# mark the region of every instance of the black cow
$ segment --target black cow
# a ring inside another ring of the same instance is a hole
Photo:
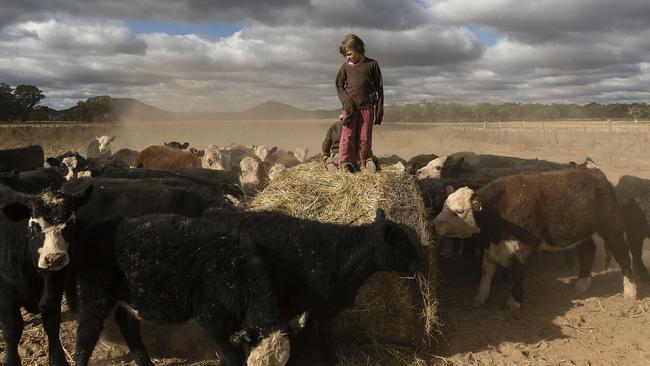
[[[112,157],[107,157],[85,158],[77,152],[69,151],[56,157],[47,158],[46,162],[49,166],[55,168],[67,180],[75,179],[79,177],[88,177],[93,176],[93,172],[101,171],[106,168],[129,168],[128,164]]]
[[[479,155],[469,152],[462,152],[440,157],[429,162],[426,166],[421,168],[416,171],[416,175],[419,179],[430,178],[469,178],[494,179],[505,176],[534,171],[546,171],[570,168],[577,165],[574,163],[559,163],[536,159],[527,159],[507,156],[489,155]]]
[[[483,275],[475,301],[475,305],[483,305],[489,296],[491,280],[497,266],[509,267],[513,282],[512,297],[508,303],[510,309],[519,309],[523,298],[523,281],[528,260],[534,251],[540,249],[562,250],[577,246],[580,265],[577,287],[578,291],[585,291],[591,283],[591,273],[595,252],[593,237],[601,237],[621,268],[623,276],[624,296],[628,298],[636,298],[636,284],[631,269],[627,243],[624,237],[622,221],[613,186],[599,169],[566,169],[553,171],[522,174],[500,178],[475,191],[465,187],[459,189],[447,198],[443,210],[433,221],[437,233],[444,236],[465,238],[475,236],[486,251],[483,257]]]
[[[616,196],[622,212],[628,244],[629,244],[633,262],[633,266],[640,279],[645,282],[650,281],[650,277],[642,257],[644,239],[650,237],[650,180],[627,175],[620,178],[616,188]]]
[[[208,188],[216,194],[221,196],[230,195],[227,199],[231,200],[240,201],[244,198],[237,173],[233,171],[226,171],[198,168],[184,168],[173,171],[141,168],[104,168],[100,170],[91,172],[94,178],[112,178],[135,179],[165,178],[186,180],[188,185],[200,185]]]
[[[18,172],[33,170],[44,166],[44,151],[40,145],[32,145],[30,146],[0,150],[0,172],[7,172],[15,170],[20,171]]]
[[[15,171],[6,173],[0,173],[0,183],[18,192],[34,194],[39,193],[47,189],[52,190],[57,190],[61,187],[65,180],[54,168],[41,168],[36,170],[20,172]]]
[[[420,154],[415,156],[414,156],[406,162],[406,172],[411,175],[416,175],[417,171],[422,168],[426,166],[433,160],[438,158],[439,156],[435,154]]]
[[[6,347],[4,364],[13,366],[21,364],[18,348],[24,325],[20,309],[21,307],[34,314],[41,313],[44,329],[48,339],[50,365],[68,365],[59,338],[61,300],[66,274],[66,266],[69,262],[68,246],[74,229],[75,219],[74,212],[86,202],[92,190],[91,186],[79,195],[72,196],[57,192],[48,191],[38,196],[20,194],[6,187],[0,185],[0,203],[4,215],[0,215],[0,313]]]
[[[127,166],[134,167],[136,166],[136,160],[139,153],[138,151],[126,148],[122,148],[112,155],[112,159],[125,163]]]
[[[79,255],[80,311],[75,358],[76,366],[86,366],[100,334],[104,320],[112,309],[116,309],[115,319],[126,342],[139,365],[153,365],[141,339],[138,322],[133,316],[157,322],[177,322],[195,319],[215,342],[223,366],[241,366],[245,356],[243,352],[231,343],[231,336],[242,329],[254,338],[254,343],[269,336],[275,330],[288,330],[280,321],[277,303],[263,259],[258,257],[250,241],[236,233],[236,229],[229,234],[208,220],[167,214],[142,216],[134,219],[105,221],[92,226],[87,230]],[[277,350],[284,355],[284,363],[288,357],[288,349]]]
[[[243,212],[235,213],[224,210],[210,210],[204,215],[212,220],[212,225],[251,241],[255,246],[258,254],[265,259],[270,272],[274,291],[286,316],[291,317],[303,312],[308,312],[313,325],[317,325],[324,358],[332,358],[328,329],[332,319],[344,309],[352,305],[358,290],[370,275],[378,271],[416,272],[421,267],[421,255],[418,246],[409,239],[409,228],[384,218],[384,211],[379,209],[374,223],[358,226],[332,224],[300,219],[276,212]]]
[[[221,194],[216,193],[216,188],[212,189],[198,184],[194,184],[186,179],[179,178],[125,179],[113,178],[86,178],[88,179],[68,181],[63,187],[64,191],[73,194],[84,190],[87,186],[92,185],[96,187],[88,202],[81,210],[84,221],[92,222],[118,216],[123,217],[134,217],[146,214],[157,213],[174,213],[190,217],[199,217],[208,207],[220,207],[231,208],[232,206],[229,200]]]

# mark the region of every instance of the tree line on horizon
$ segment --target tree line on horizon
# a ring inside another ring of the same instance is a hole
[[[589,103],[584,105],[574,104],[509,103],[497,104],[483,103],[469,104],[450,102],[422,101],[418,103],[390,105],[385,107],[384,122],[465,122],[535,120],[592,120],[621,119],[637,121],[650,118],[650,105],[643,103],[613,103],[609,104]],[[36,85],[19,85],[14,88],[0,81],[0,121],[10,122],[23,121],[59,121],[104,122],[119,121],[124,114],[125,103],[118,103],[118,99],[106,95],[90,97],[84,101],[78,101],[75,107],[59,111],[39,104],[46,97]],[[157,110],[154,117],[172,119],[177,118],[181,113],[167,112],[151,107]],[[211,119],[215,114],[187,114],[186,118]]]

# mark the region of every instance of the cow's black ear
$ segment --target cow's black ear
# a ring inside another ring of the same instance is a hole
[[[275,154],[273,153],[277,152],[278,148],[275,146],[273,147],[269,150],[270,155],[271,154]]]
[[[76,209],[86,204],[90,197],[92,193],[94,188],[92,184],[91,184],[81,193],[73,195],[72,199],[73,201],[73,208]]]
[[[27,219],[31,216],[31,209],[27,206],[20,203],[13,202],[2,206],[2,210],[6,217],[10,220],[15,222],[20,221]]]
[[[181,145],[181,150],[187,149],[189,146],[189,142],[186,142]]]
[[[61,165],[61,161],[55,158],[51,157],[50,157],[46,159],[47,164],[51,167],[60,167]]]

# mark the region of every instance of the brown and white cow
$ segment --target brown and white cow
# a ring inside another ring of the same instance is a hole
[[[229,170],[231,166],[231,156],[230,152],[219,148],[217,145],[209,145],[203,152],[201,156],[201,165],[203,168],[217,170]]]
[[[166,146],[160,146],[154,145],[146,148],[140,152],[135,161],[136,166],[151,169],[163,169],[170,170],[187,167],[202,167],[201,160],[193,153]]]
[[[628,246],[624,238],[622,221],[613,187],[602,172],[597,169],[565,169],[553,171],[522,174],[500,178],[475,191],[465,187],[459,189],[448,197],[441,212],[434,220],[435,231],[442,236],[464,238],[475,237],[485,249],[482,264],[482,278],[474,301],[475,305],[483,305],[489,296],[491,281],[497,266],[510,267],[513,279],[512,297],[507,304],[510,309],[519,309],[523,298],[523,281],[527,264],[532,253],[539,249],[562,250],[578,246],[580,269],[576,289],[583,292],[589,287],[595,251],[594,239],[602,239],[622,269],[625,298],[636,298],[636,284],[632,274]]]

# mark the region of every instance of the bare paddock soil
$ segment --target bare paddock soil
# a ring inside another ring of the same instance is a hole
[[[461,264],[450,260],[441,264],[445,274],[439,278],[440,320],[442,324],[430,356],[416,362],[409,354],[395,355],[396,364],[410,365],[650,365],[650,285],[639,285],[640,301],[624,300],[622,296],[622,278],[616,263],[605,269],[602,251],[599,247],[591,289],[584,296],[577,296],[573,289],[577,268],[567,268],[561,255],[541,252],[529,267],[524,304],[518,315],[504,311],[510,288],[509,280],[496,275],[491,297],[485,309],[473,309],[470,303],[478,284],[465,273]],[[537,158],[561,162],[573,161],[582,162],[586,156],[592,157],[615,185],[620,176],[628,174],[650,179],[650,137],[647,123],[565,121],[548,123],[526,121],[502,123],[414,125],[385,123],[374,130],[373,149],[376,155],[396,154],[406,158],[421,153],[446,154],[459,151]],[[308,147],[312,155],[319,152],[323,136],[331,120],[309,121],[237,121],[229,122],[127,123],[119,125],[0,125],[0,149],[35,143],[43,144],[48,156],[76,149],[85,154],[85,146],[95,135],[112,134],[117,136],[113,151],[123,147],[137,149],[171,140],[187,141],[199,149],[211,144],[223,145],[232,142],[274,145],[285,149]],[[152,345],[155,362],[162,365],[206,365],[217,364],[209,346],[191,327],[171,338],[167,328],[150,326],[147,335],[156,338],[158,343]],[[26,327],[20,349],[25,365],[46,365],[46,343],[40,325],[40,318],[26,315]],[[94,353],[94,365],[135,365],[124,356],[125,348],[102,340]],[[62,337],[66,351],[74,352],[74,320],[67,312],[64,316]],[[370,352],[355,364],[371,365],[383,364]],[[4,341],[0,346],[4,354]]]

